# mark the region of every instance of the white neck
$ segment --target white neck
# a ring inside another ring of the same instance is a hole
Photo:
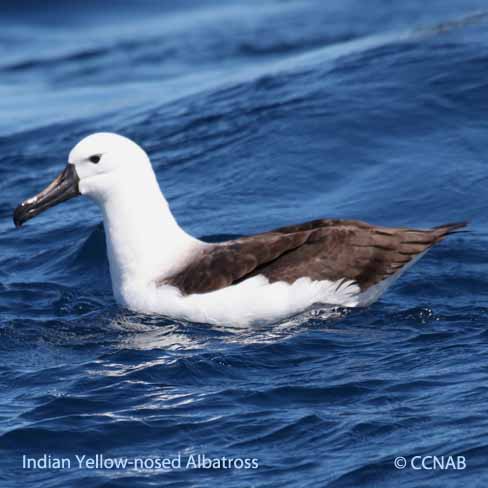
[[[199,246],[204,246],[204,243],[190,236],[178,225],[172,214],[168,204],[161,192],[155,176],[152,171],[136,178],[122,178],[110,193],[96,199],[103,210],[107,249],[114,294],[119,297],[124,294],[124,289],[139,284],[145,284],[170,275],[183,265],[187,256]]]

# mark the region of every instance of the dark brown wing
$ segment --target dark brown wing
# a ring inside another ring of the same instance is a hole
[[[270,282],[281,281],[291,283],[302,277],[308,277],[314,280],[353,280],[364,290],[399,271],[415,257],[428,249],[447,235],[465,226],[465,223],[449,224],[428,230],[377,227],[358,221],[334,220],[318,220],[298,225],[283,227],[269,232],[209,246],[184,269],[159,283],[178,287],[183,294],[203,293],[213,291],[262,273]]]
[[[181,271],[169,278],[163,280],[158,284],[169,284],[178,288],[185,294],[203,293],[219,289],[230,285],[244,278],[261,266],[271,262],[288,252],[301,246],[305,243],[309,234],[305,232],[297,232],[288,234],[270,233],[247,237],[212,245],[204,249]]]

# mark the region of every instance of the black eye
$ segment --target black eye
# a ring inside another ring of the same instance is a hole
[[[96,164],[100,161],[101,157],[101,155],[91,155],[93,156],[89,157],[89,161],[95,164]]]

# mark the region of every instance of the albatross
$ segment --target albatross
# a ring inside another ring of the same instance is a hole
[[[110,133],[97,133],[84,138],[71,150],[66,167],[52,183],[37,195],[22,202],[14,211],[14,222],[17,227],[50,207],[79,195],[87,196],[97,204],[102,211],[113,292],[117,302],[128,309],[195,322],[223,325],[244,325],[276,322],[314,308],[363,307],[374,303],[401,274],[435,244],[465,226],[466,222],[446,224],[426,230],[382,227],[354,220],[321,219],[219,243],[208,243],[192,237],[178,225],[160,188],[148,156],[141,147],[126,137]]]

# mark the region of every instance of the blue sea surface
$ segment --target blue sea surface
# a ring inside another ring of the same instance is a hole
[[[193,487],[486,487],[488,483],[488,14],[486,0],[355,0],[97,1],[32,1],[2,2],[0,24],[0,487],[84,488]],[[341,311],[332,319],[308,315],[274,326],[240,329],[231,324],[218,328],[132,313],[117,306],[112,296],[100,211],[86,199],[78,198],[45,212],[18,231],[10,219],[17,203],[45,187],[65,165],[70,148],[84,136],[97,131],[117,132],[132,138],[149,152],[162,188],[180,224],[192,234],[216,240],[325,217],[360,219],[380,225],[425,227],[469,219],[469,232],[452,236],[427,254],[378,303],[365,310]],[[258,459],[258,468],[151,469],[151,465],[106,469],[78,469],[75,455],[154,459],[198,456]],[[25,469],[22,456],[40,460],[44,456],[71,458],[71,469]],[[413,469],[413,456],[453,457],[460,469]],[[408,465],[400,470],[393,463],[401,455]]]

